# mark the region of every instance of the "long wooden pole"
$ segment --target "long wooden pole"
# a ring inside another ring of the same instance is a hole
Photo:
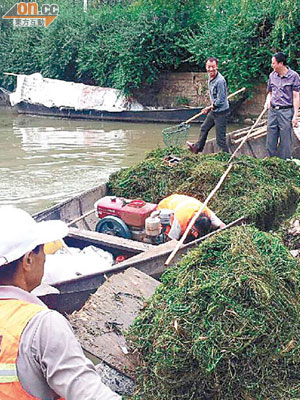
[[[211,192],[196,214],[194,215],[186,229],[180,240],[177,244],[165,263],[167,267],[173,259],[183,243],[195,222],[204,209],[207,205],[210,200],[215,194],[221,186],[223,182],[231,170],[234,164],[230,164],[227,169],[222,176],[216,186]]]
[[[243,145],[263,115],[267,110],[265,107],[262,112],[259,116],[255,123],[252,127],[249,132],[241,143],[231,156],[228,162],[228,166],[226,170],[215,187],[208,196],[207,198],[198,211],[191,220],[186,229],[180,240],[164,264],[167,266],[169,265],[182,245],[187,236],[190,231],[196,220],[207,205],[208,203],[222,185],[225,179],[231,170],[233,166],[232,161],[236,155],[238,151]]]
[[[236,155],[240,149],[242,147],[249,137],[251,133],[257,125],[260,120],[267,110],[267,108],[265,107],[259,116],[256,121],[251,128],[248,133],[243,139],[240,144],[237,148],[233,153],[230,158],[228,162],[231,163],[231,162]]]
[[[234,138],[235,140],[239,138],[243,138],[248,132],[251,127],[247,127],[240,130],[235,131],[230,133],[231,138]],[[265,126],[266,121],[264,120],[262,120],[257,126],[255,129],[258,130],[264,128]]]
[[[203,115],[203,109],[201,112],[195,115],[186,121],[185,120],[185,124],[189,124],[191,122],[195,119],[202,115]],[[246,90],[246,88],[244,87],[231,94],[227,97],[227,100],[231,99],[231,98],[240,93]]]
[[[73,220],[66,225],[70,226],[86,217],[92,214],[95,210],[93,209],[89,211]]]
[[[266,134],[267,132],[267,128],[265,125],[264,127],[256,129],[251,135],[249,135],[248,139],[256,138],[257,137],[263,134]],[[242,142],[244,138],[245,137],[243,137],[230,141],[234,144],[238,144]]]

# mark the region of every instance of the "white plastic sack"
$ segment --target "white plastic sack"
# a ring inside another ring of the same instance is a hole
[[[17,75],[17,86],[15,92],[10,94],[10,101],[12,106],[24,101],[33,104],[43,105],[47,107],[68,107],[80,110],[87,109],[103,110],[113,112],[117,112],[125,110],[142,110],[143,106],[133,99],[126,98],[120,91],[116,89],[85,85],[80,83],[68,82],[61,80],[45,78],[39,73],[29,75]]]
[[[50,284],[73,279],[83,276],[104,271],[111,267],[113,264],[113,256],[109,253],[90,245],[81,251],[75,248],[69,248],[73,254],[66,253],[63,249],[54,254],[47,255],[46,258],[43,278],[42,283]]]

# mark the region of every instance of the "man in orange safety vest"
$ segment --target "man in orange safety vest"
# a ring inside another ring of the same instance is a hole
[[[9,206],[2,206],[0,210],[0,400],[27,400],[40,399],[55,400],[59,399],[74,400],[121,400],[120,396],[103,384],[93,365],[85,356],[67,320],[57,312],[47,308],[44,303],[30,292],[40,284],[43,275],[45,258],[43,245],[49,242],[63,238],[69,232],[67,227],[62,221],[47,221],[38,223],[25,211]]]
[[[199,211],[203,204],[198,200],[190,196],[179,194],[173,194],[160,201],[157,208],[159,210],[167,209],[172,211],[172,216],[170,222],[170,228],[167,234],[170,239],[179,240],[189,224],[194,215]],[[207,207],[205,207],[192,228],[191,233],[193,239],[202,236],[210,232],[211,229],[216,229],[225,227],[225,224]]]

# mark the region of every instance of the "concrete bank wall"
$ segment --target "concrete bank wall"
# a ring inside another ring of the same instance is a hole
[[[137,91],[134,95],[143,105],[152,106],[172,107],[189,106],[204,106],[209,104],[207,86],[207,73],[186,72],[184,73],[163,73],[160,78],[150,87],[146,87]],[[263,108],[266,95],[266,84],[258,84],[254,89],[252,98],[245,101],[239,110],[239,114],[245,117],[259,115]]]
[[[261,84],[257,84],[254,88],[253,87],[251,99],[248,99],[244,101],[239,109],[239,115],[246,116],[258,116],[262,111],[265,103],[267,91],[266,90],[267,85],[263,83],[259,83]]]

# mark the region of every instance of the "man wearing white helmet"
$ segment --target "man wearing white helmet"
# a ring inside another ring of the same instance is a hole
[[[39,285],[43,276],[45,257],[43,245],[52,241],[61,239],[69,233],[66,224],[60,221],[47,221],[38,223],[25,211],[9,206],[2,206],[0,210],[0,363],[0,399],[11,400],[37,399],[50,400],[64,399],[69,400],[121,400],[120,396],[115,393],[103,384],[92,363],[85,357],[68,321],[56,311],[50,310],[37,297],[30,293],[33,289]]]

